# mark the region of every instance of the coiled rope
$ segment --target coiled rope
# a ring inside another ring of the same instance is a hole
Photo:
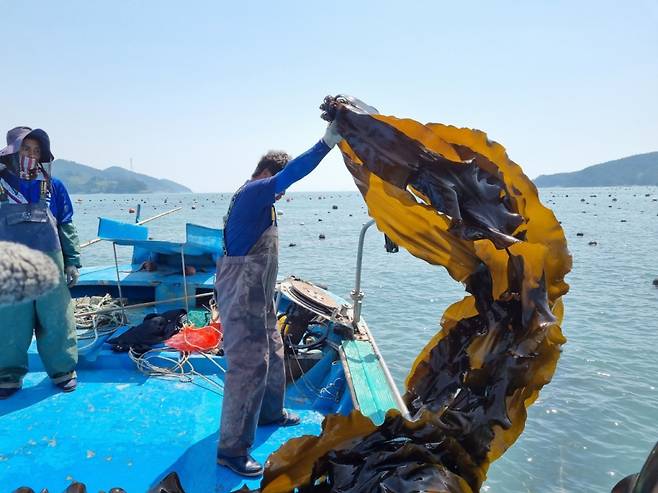
[[[78,341],[92,339],[92,341],[79,348],[80,351],[94,345],[100,336],[111,334],[119,327],[129,322],[121,309],[121,300],[113,298],[111,295],[107,294],[103,296],[86,296],[74,299],[74,314]],[[101,313],[95,313],[102,310],[107,310]]]

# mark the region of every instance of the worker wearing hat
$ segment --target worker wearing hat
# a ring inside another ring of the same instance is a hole
[[[0,241],[15,242],[46,253],[60,269],[61,279],[57,288],[36,300],[0,307],[0,337],[3,342],[0,352],[0,400],[9,397],[21,388],[22,380],[28,369],[27,352],[34,334],[36,338],[37,348],[47,372],[53,383],[67,393],[76,389],[77,344],[72,302],[69,290],[77,281],[80,264],[80,248],[76,230],[72,222],[73,210],[69,195],[62,182],[51,176],[53,156],[50,149],[50,139],[44,130],[18,126],[7,132],[7,146],[0,151]]]

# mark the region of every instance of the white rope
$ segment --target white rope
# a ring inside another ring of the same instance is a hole
[[[84,333],[78,335],[79,338],[88,338],[92,335],[85,336],[85,331],[89,332],[95,328],[108,326],[106,330],[101,329],[100,332],[112,330],[121,325],[127,323],[126,319],[118,310],[120,307],[120,300],[112,298],[108,293],[104,296],[87,296],[74,299],[75,321],[77,330]],[[90,314],[90,312],[114,308],[118,311],[108,311],[108,313]]]
[[[88,312],[95,312],[102,309],[115,308],[119,309],[120,305],[119,300],[115,300],[108,293],[103,297],[98,296],[74,298],[74,315],[78,340],[84,340],[91,339],[91,342],[77,348],[80,351],[92,347],[98,341],[99,336],[113,333],[119,327],[127,323],[125,316],[119,311],[113,311],[109,313],[91,314]]]
[[[180,352],[181,357],[177,359],[162,355],[161,353],[168,350],[177,351],[173,348],[164,347],[160,348],[152,349],[141,354],[136,353],[131,347],[128,354],[130,358],[135,364],[138,370],[144,374],[156,377],[174,379],[184,383],[195,383],[192,377],[198,377],[204,380],[214,387],[222,391],[219,395],[223,395],[223,385],[209,378],[196,370],[190,360],[191,353],[185,352]],[[220,365],[209,355],[204,352],[200,352],[200,354],[208,359],[224,373],[227,371]],[[159,359],[169,363],[169,366],[162,366],[152,362]]]

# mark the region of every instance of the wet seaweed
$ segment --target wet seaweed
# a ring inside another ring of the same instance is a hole
[[[499,144],[489,141],[484,132],[385,116],[356,98],[340,96],[325,98],[323,119],[335,121],[344,140],[339,144],[345,163],[379,228],[393,242],[429,264],[444,266],[455,280],[463,282],[469,295],[446,309],[439,331],[420,354],[407,377],[404,399],[413,419],[407,420],[394,410],[388,412],[385,422],[377,427],[356,411],[348,416],[327,416],[321,436],[292,439],[269,458],[261,488],[263,492],[352,492],[417,491],[462,492],[479,491],[489,466],[518,438],[525,424],[526,410],[554,373],[564,339],[560,327],[563,311],[561,297],[569,290],[564,278],[572,266],[563,231],[552,212],[541,204],[535,187]]]

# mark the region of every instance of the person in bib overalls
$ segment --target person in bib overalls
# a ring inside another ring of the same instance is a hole
[[[309,150],[291,161],[287,153],[271,151],[262,157],[251,177],[233,196],[225,219],[224,232],[225,255],[217,261],[216,297],[224,328],[224,349],[228,367],[225,379],[217,462],[242,475],[255,477],[263,473],[263,467],[250,454],[257,426],[271,424],[290,426],[299,423],[299,417],[284,409],[285,379],[283,341],[277,328],[273,302],[278,266],[278,240],[275,204],[289,186],[309,174],[341,139],[334,124],[330,124],[323,138]]]
[[[34,333],[36,338],[37,348],[47,373],[54,384],[66,392],[74,391],[77,383],[75,370],[78,356],[73,306],[69,290],[77,281],[80,264],[80,250],[78,236],[72,221],[73,209],[69,195],[62,182],[51,176],[53,156],[50,149],[50,140],[45,130],[17,127],[7,132],[7,146],[0,151],[0,240],[18,243],[45,253],[56,263],[61,275],[60,283],[54,290],[32,301],[0,307],[0,399],[9,397],[21,388],[23,378],[28,370],[28,349]]]

